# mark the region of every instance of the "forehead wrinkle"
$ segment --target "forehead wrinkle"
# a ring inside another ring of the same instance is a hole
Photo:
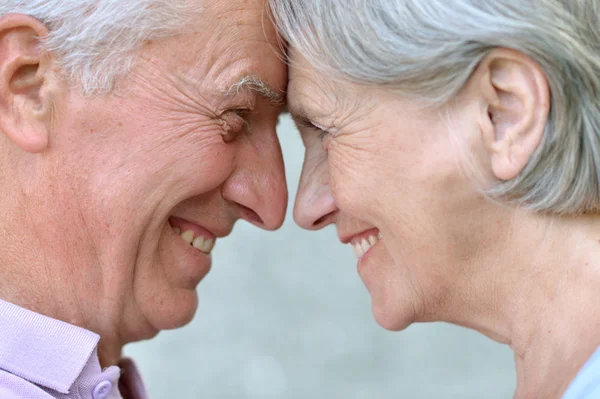
[[[334,85],[332,89],[331,95],[335,104],[335,127],[341,130],[345,129],[348,125],[357,123],[361,121],[366,120],[374,109],[376,105],[370,88],[362,86],[358,86],[351,83],[346,83],[343,87]]]
[[[346,92],[332,84],[330,91],[325,94],[326,100],[316,102],[313,96],[303,92],[296,95],[299,100],[289,103],[289,111],[295,121],[306,121],[312,123],[317,123],[325,126],[329,129],[335,129],[340,134],[351,125],[354,126],[358,123],[365,121],[374,109],[376,104],[371,97],[371,95],[367,88],[354,92],[352,91]]]
[[[231,96],[239,93],[245,90],[249,90],[256,93],[265,100],[275,107],[280,107],[285,105],[285,95],[283,92],[275,90],[271,85],[256,76],[243,76],[238,82],[233,84],[226,93],[227,96]]]
[[[342,100],[346,97],[338,95],[338,91],[332,84],[311,79],[303,78],[301,81],[307,80],[308,84],[304,83],[300,84],[294,81],[293,92],[290,93],[295,100],[288,101],[288,107],[289,111],[295,118],[312,120],[327,117],[334,117],[334,114],[342,112]]]

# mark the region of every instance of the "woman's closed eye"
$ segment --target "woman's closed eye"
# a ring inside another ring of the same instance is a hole
[[[326,138],[328,134],[327,130],[323,127],[316,124],[306,118],[300,118],[297,122],[299,125],[309,129],[318,133],[319,135],[319,139],[322,141]]]

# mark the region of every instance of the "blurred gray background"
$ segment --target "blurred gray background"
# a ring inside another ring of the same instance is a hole
[[[220,398],[251,399],[334,399],[422,399],[503,399],[512,398],[515,387],[515,374],[511,350],[471,331],[444,324],[416,325],[401,333],[387,332],[378,326],[371,315],[369,296],[356,272],[356,260],[351,248],[338,243],[334,227],[318,232],[306,232],[295,225],[292,218],[293,201],[303,162],[303,145],[289,117],[284,117],[278,130],[285,158],[290,194],[288,217],[282,229],[274,233],[265,232],[244,223],[238,223],[232,236],[219,242],[213,254],[213,270],[199,286],[200,305],[195,321],[180,330],[163,332],[153,340],[128,346],[125,353],[137,361],[152,399]]]

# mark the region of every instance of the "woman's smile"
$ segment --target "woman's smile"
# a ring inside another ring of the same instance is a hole
[[[368,230],[363,231],[357,234],[346,235],[344,236],[340,236],[340,241],[345,244],[350,244],[353,249],[355,254],[359,261],[368,254],[371,249],[378,244],[378,243],[382,238],[381,232],[377,228],[373,228]]]

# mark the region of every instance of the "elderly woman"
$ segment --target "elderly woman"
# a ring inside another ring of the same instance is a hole
[[[192,319],[197,306],[196,286],[209,271],[215,239],[229,234],[236,220],[245,219],[265,229],[276,229],[283,221],[287,200],[282,158],[275,128],[287,79],[285,65],[273,50],[277,43],[274,26],[263,24],[264,0],[3,0],[0,4],[0,170],[1,192],[0,265],[0,399],[35,398],[142,398],[146,395],[130,362],[120,362],[123,344],[153,337],[161,330],[180,327]]]
[[[600,350],[593,355],[600,344],[600,85],[600,2],[593,0],[499,0],[493,1],[447,0],[271,0],[273,16],[286,41],[291,66],[287,100],[306,146],[306,158],[295,210],[296,222],[310,230],[336,223],[340,242],[352,244],[358,257],[358,272],[370,292],[375,319],[386,329],[401,330],[416,322],[445,321],[474,329],[514,349],[518,379],[516,398],[600,398]]]

